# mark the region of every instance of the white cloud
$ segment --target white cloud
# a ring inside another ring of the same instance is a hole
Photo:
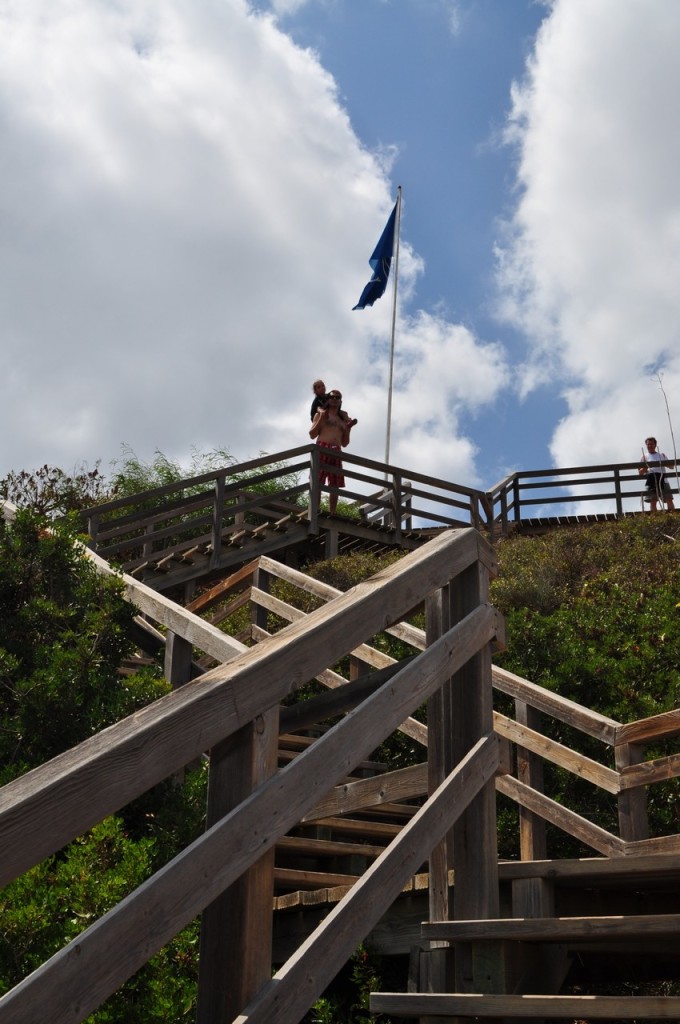
[[[185,458],[192,449],[228,448],[238,460],[306,443],[311,380],[320,375],[345,391],[347,407],[360,419],[352,450],[381,458],[384,441],[384,403],[391,310],[388,296],[364,313],[351,310],[370,274],[367,262],[394,200],[381,155],[368,153],[354,133],[333,81],[314,54],[295,46],[270,17],[259,16],[242,0],[221,4],[196,0],[23,0],[0,5],[0,157],[4,174],[0,200],[0,305],[2,316],[0,473],[50,462],[69,468],[81,460],[110,462],[126,442],[144,459],[158,448],[171,458]],[[409,378],[399,362],[399,396],[395,399],[394,452],[434,466],[470,465],[472,445],[460,437],[465,414],[491,399],[504,372],[502,354],[455,326],[423,314],[398,325],[408,357],[418,364]],[[409,296],[423,262],[404,241],[400,269],[400,295]],[[463,364],[475,370],[464,390],[456,377]],[[494,370],[494,383],[483,381],[484,367]]]
[[[518,147],[520,195],[500,258],[499,273],[505,293],[504,315],[528,333],[532,351],[523,372],[525,392],[558,374],[564,381],[569,411],[555,433],[551,450],[559,465],[581,465],[592,460],[625,461],[635,458],[640,439],[651,431],[668,436],[662,399],[649,380],[655,369],[664,368],[669,395],[675,399],[680,381],[680,293],[677,286],[680,275],[680,115],[676,99],[680,82],[680,6],[673,0],[625,0],[554,0],[550,16],[544,21],[525,80],[514,91],[510,134]],[[677,402],[671,401],[671,412],[679,413]]]

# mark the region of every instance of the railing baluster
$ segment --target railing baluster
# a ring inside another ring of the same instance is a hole
[[[219,558],[221,549],[224,508],[224,499],[225,477],[224,472],[220,472],[215,480],[214,487],[213,521],[212,530],[212,553],[211,562],[214,566]]]

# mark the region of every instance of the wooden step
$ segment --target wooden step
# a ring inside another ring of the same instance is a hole
[[[308,822],[304,820],[296,827],[302,830],[311,827],[327,827],[337,832],[374,838],[383,838],[390,839],[399,834],[402,826],[384,822],[375,822],[338,817],[326,817],[312,820]]]
[[[277,852],[317,857],[360,856],[368,858],[376,858],[384,852],[384,847],[365,843],[356,843],[292,836],[286,836],[277,841],[276,848]]]
[[[622,996],[578,996],[450,994],[414,993],[372,993],[370,997],[371,1012],[404,1017],[509,1018],[576,1019],[580,1021],[595,1019],[620,1020],[680,1020],[680,997]]]
[[[680,914],[588,917],[561,917],[447,921],[422,923],[422,937],[431,940],[443,940],[454,942],[509,940],[564,943],[580,940],[588,941],[636,938],[640,939],[663,936],[677,936],[680,929]]]
[[[309,871],[300,869],[294,869],[274,867],[274,883],[277,888],[292,890],[316,890],[332,888],[339,886],[350,886],[356,883],[360,876],[330,872]]]

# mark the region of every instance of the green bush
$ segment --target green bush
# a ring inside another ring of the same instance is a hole
[[[498,546],[499,576],[491,585],[491,600],[506,615],[507,651],[496,661],[521,676],[624,724],[677,708],[680,694],[680,665],[676,656],[680,643],[680,527],[673,518],[659,513],[614,523],[555,530],[538,537],[516,537]],[[608,830],[618,831],[616,803],[612,797],[570,773],[552,767],[546,768],[546,792]],[[652,835],[678,831],[678,781],[650,788],[649,812]],[[613,753],[609,747],[545,716],[545,732],[553,738],[613,767]],[[552,853],[589,855],[593,852],[552,832]],[[648,758],[668,752],[663,747],[647,749]],[[507,701],[499,700],[497,709],[507,711]]]

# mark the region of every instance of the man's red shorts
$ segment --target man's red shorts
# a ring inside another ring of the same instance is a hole
[[[341,488],[345,486],[342,463],[335,455],[327,454],[327,451],[340,454],[342,448],[338,445],[317,441],[318,446],[325,450],[320,453],[319,481],[322,485],[327,482],[328,486]]]

